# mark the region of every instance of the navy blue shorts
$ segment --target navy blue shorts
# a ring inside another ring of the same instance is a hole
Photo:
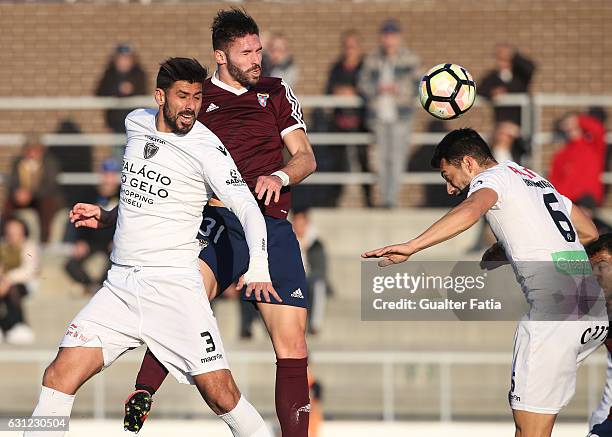
[[[203,247],[199,256],[212,270],[216,278],[220,293],[237,280],[248,270],[249,252],[243,228],[236,216],[226,208],[209,206],[204,208],[204,218],[200,228],[198,238],[202,243]],[[268,250],[268,263],[273,286],[283,301],[278,303],[271,295],[272,303],[307,308],[308,304],[307,283],[299,245],[291,225],[287,220],[264,216],[267,228]],[[246,287],[243,291],[243,300],[255,301],[255,294],[248,299],[245,294]]]

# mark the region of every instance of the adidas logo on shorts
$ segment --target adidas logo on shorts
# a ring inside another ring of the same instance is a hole
[[[291,297],[295,298],[304,299],[303,293],[302,292],[300,288],[297,288],[291,295]]]
[[[207,109],[206,108],[206,112],[210,112],[219,108],[218,106],[211,102]]]

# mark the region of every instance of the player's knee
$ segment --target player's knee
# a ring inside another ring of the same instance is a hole
[[[46,387],[59,390],[63,380],[62,373],[55,360],[45,369],[43,376],[42,384]]]
[[[285,333],[279,336],[274,339],[274,345],[277,357],[280,358],[305,358],[308,354],[307,345],[304,333],[298,332],[294,332],[293,334]]]
[[[208,399],[208,403],[213,412],[218,415],[225,414],[231,411],[235,408],[238,403],[240,399],[241,395],[239,391],[235,386],[236,385],[227,386],[227,390],[223,390],[218,392],[213,395]]]

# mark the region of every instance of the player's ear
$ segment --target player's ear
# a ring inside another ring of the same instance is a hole
[[[154,95],[155,99],[156,102],[158,106],[161,106],[165,104],[165,99],[166,99],[164,90],[160,88],[156,88]]]
[[[225,52],[224,52],[221,50],[215,50],[214,53],[215,60],[218,65],[223,65],[227,63],[227,58]]]

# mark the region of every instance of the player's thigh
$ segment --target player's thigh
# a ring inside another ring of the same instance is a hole
[[[199,260],[199,268],[208,300],[211,301],[218,296],[218,284],[214,273],[207,263],[200,259]]]
[[[271,304],[258,302],[257,305],[271,338],[277,357],[282,358],[304,358],[307,354],[307,348],[305,336],[305,330],[307,321],[307,312],[306,308],[285,305]]]
[[[137,308],[138,304],[137,292],[129,270],[125,268],[113,268],[109,272],[104,285],[92,298],[88,303],[74,318],[68,326],[60,343],[60,348],[66,349],[75,348],[85,348],[100,349],[103,359],[103,368],[108,366],[129,349],[140,346],[142,342],[139,337],[139,320],[141,316]]]
[[[234,214],[226,208],[207,206],[204,210],[204,218],[199,233],[199,238],[202,248],[199,255],[199,259],[206,267],[202,269],[205,286],[208,294],[216,297],[236,281],[248,270],[249,256],[248,247],[242,226]]]
[[[229,369],[221,369],[215,371],[194,375],[193,378],[195,384],[203,398],[212,410],[217,414],[224,414],[230,411],[235,407],[239,400],[241,395],[237,386]]]
[[[180,383],[194,383],[193,376],[222,369],[229,369],[226,356],[216,320],[204,291],[201,275],[198,271],[189,269],[156,268],[143,271],[140,278],[143,288],[140,298],[142,310],[144,315],[141,328],[142,338],[156,357]]]
[[[547,415],[556,414],[569,402],[575,393],[576,383],[576,375],[579,362],[579,356],[582,348],[581,339],[585,329],[589,327],[591,322],[533,321],[521,321],[517,329],[515,340],[511,387],[509,398],[511,409]]]
[[[277,301],[272,297],[272,303],[295,307],[308,308],[308,287],[299,244],[290,224],[287,220],[265,217],[268,236],[268,261],[272,283],[276,291],[282,300],[282,303]],[[243,296],[243,300],[256,301],[255,292],[249,297]]]
[[[89,379],[103,368],[104,362],[102,348],[90,347],[61,347],[56,357],[47,368],[43,376],[43,385],[67,394],[73,394]]]
[[[515,437],[550,437],[557,415],[555,414],[543,414],[517,410],[513,410],[513,417],[515,422],[516,430]]]

